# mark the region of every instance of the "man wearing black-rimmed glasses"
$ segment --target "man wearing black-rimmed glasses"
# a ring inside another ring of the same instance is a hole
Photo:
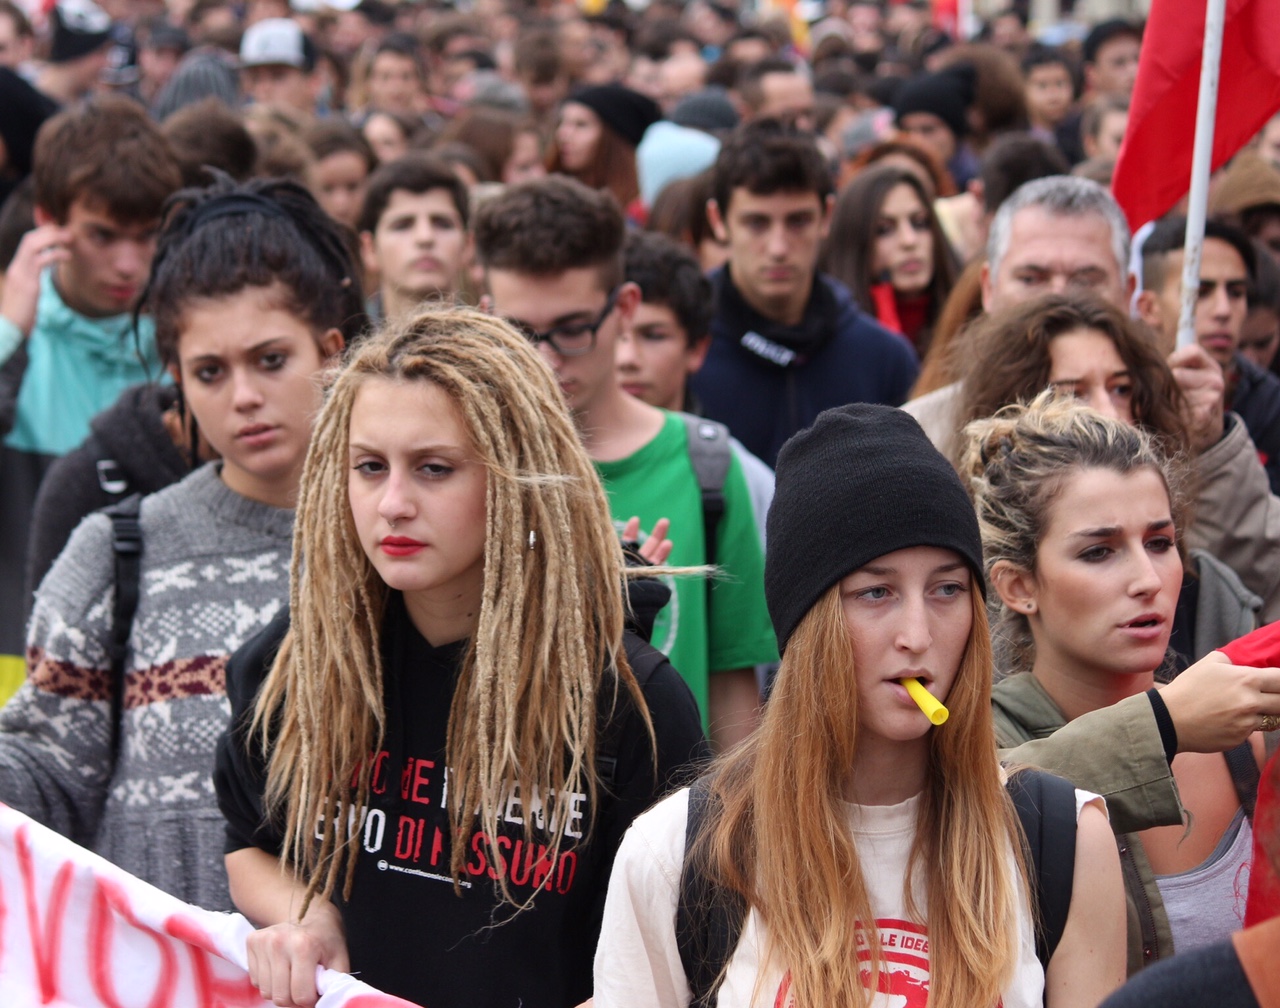
[[[679,416],[651,406],[627,394],[618,382],[614,346],[637,309],[641,291],[623,275],[624,220],[611,196],[558,176],[513,187],[482,205],[475,220],[475,246],[484,269],[489,309],[511,322],[535,342],[558,379],[586,447],[603,479],[617,522],[638,516],[645,530],[669,517],[673,565],[702,565],[707,559],[700,490],[690,458],[687,426]],[[741,466],[733,458],[724,485],[725,510],[716,530],[715,563],[727,573],[709,592],[698,578],[675,580],[673,600],[659,616],[653,644],[668,654],[697,697],[716,743],[728,746],[752,727],[759,701],[753,666],[776,660],[776,649],[763,598],[763,563],[760,539]]]

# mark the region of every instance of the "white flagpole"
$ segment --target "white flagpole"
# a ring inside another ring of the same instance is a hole
[[[1177,347],[1195,344],[1194,313],[1200,285],[1200,269],[1218,93],[1220,59],[1225,16],[1225,0],[1207,0],[1203,52],[1184,249],[1181,308],[1177,336]]]

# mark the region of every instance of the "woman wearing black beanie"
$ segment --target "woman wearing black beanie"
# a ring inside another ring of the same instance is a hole
[[[572,176],[593,188],[609,190],[629,217],[637,221],[643,213],[639,203],[640,194],[636,162],[636,150],[647,129],[661,118],[661,110],[650,98],[621,85],[608,84],[576,88],[563,104],[548,165],[548,171]]]
[[[596,961],[595,1008],[673,1008],[678,1005],[777,1006],[928,1004],[937,1008],[1094,1006],[1123,979],[1124,918],[1118,857],[1097,796],[1067,789],[1067,815],[1078,814],[1073,891],[1064,929],[1046,975],[1038,957],[1019,828],[993,745],[990,644],[985,613],[981,542],[975,514],[957,474],[908,415],[884,406],[851,405],[826,412],[784,446],[778,458],[776,494],[768,516],[766,595],[783,658],[773,692],[757,733],[721,759],[690,791],[679,792],[636,820],[617,854]],[[927,716],[904,685],[910,677],[951,709],[943,725]]]

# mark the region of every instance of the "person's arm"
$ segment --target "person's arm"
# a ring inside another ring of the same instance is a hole
[[[708,720],[713,751],[719,754],[731,749],[748,736],[757,726],[760,714],[760,695],[754,668],[739,668],[710,674],[708,688]]]
[[[264,998],[280,1006],[312,1007],[318,999],[316,984],[317,966],[345,972],[350,968],[341,915],[329,900],[313,899],[304,918],[299,916],[305,890],[304,884],[282,871],[278,858],[258,848],[249,847],[228,853],[225,859],[233,903],[259,929],[249,936],[246,945],[250,978]]]
[[[742,466],[737,456],[732,457],[724,485],[725,510],[717,528],[716,561],[725,574],[711,585],[708,617],[709,639],[708,726],[715,752],[724,752],[750,733],[758,722],[760,704],[759,687],[754,666],[778,661],[776,643],[764,596],[763,551]]]
[[[597,1008],[686,1008],[691,996],[675,935],[675,922],[688,797],[680,793],[652,809],[628,831],[618,851],[609,882],[602,927],[594,965],[594,1002]]]
[[[113,766],[110,744],[110,662],[106,649],[111,630],[113,567],[110,522],[102,515],[82,523],[51,570],[35,600],[27,638],[29,656],[26,681],[0,713],[0,800],[83,845],[93,845]]]
[[[1241,419],[1230,413],[1224,436],[1197,456],[1197,491],[1192,511],[1195,519],[1187,533],[1187,547],[1204,549],[1236,572],[1245,586],[1264,599],[1261,620],[1264,624],[1280,618],[1280,499],[1271,492],[1269,480]]]
[[[1046,970],[1045,1001],[1047,1008],[1094,1008],[1109,994],[1124,982],[1126,971],[1126,921],[1125,892],[1115,840],[1105,813],[1093,802],[1082,810],[1078,821],[1072,897],[1063,934]]]
[[[1068,779],[1076,786],[1103,796],[1116,832],[1132,832],[1158,825],[1173,825],[1182,822],[1182,809],[1151,702],[1143,693],[1074,719],[1046,738],[1035,739],[1001,750],[1001,761],[1038,767]],[[998,733],[1001,715],[997,712]]]

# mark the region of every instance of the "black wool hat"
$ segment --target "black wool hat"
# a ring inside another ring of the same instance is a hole
[[[777,459],[775,496],[768,512],[765,592],[780,651],[813,604],[845,576],[886,553],[915,546],[931,546],[955,550],[971,568],[977,588],[984,593],[982,543],[975,510],[955,470],[930,441],[914,418],[895,407],[854,404],[822,412],[813,426],[796,434],[782,448]]]
[[[633,146],[638,146],[647,128],[662,118],[661,108],[651,99],[629,88],[614,84],[578,88],[570,93],[567,100],[584,105],[597,114],[604,124]]]
[[[908,114],[922,112],[931,113],[942,119],[959,140],[968,133],[967,111],[974,99],[976,79],[974,70],[969,65],[959,64],[936,73],[923,75],[909,80],[902,86],[895,97],[894,108],[898,124]]]
[[[110,16],[90,0],[61,0],[51,11],[52,38],[48,60],[54,64],[66,63],[93,53],[109,42],[112,23]]]

